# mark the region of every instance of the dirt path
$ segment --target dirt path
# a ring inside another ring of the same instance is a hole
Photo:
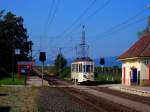
[[[146,97],[137,95],[124,92],[114,89],[110,89],[109,87],[90,87],[88,88],[94,89],[98,91],[104,92],[110,94],[121,97],[127,99],[139,102],[144,103],[150,105],[150,97]]]

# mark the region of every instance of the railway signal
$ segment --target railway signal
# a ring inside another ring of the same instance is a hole
[[[40,52],[39,60],[42,62],[42,86],[43,84],[43,71],[44,65],[44,61],[46,61],[46,53],[44,52]]]
[[[100,64],[103,65],[105,64],[105,59],[104,58],[100,58]]]
[[[44,52],[40,52],[39,60],[42,62],[46,61],[46,53]]]

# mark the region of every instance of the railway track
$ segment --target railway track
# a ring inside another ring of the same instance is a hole
[[[70,87],[66,87],[69,85],[73,85],[70,81],[66,81],[57,77],[51,76],[50,76],[47,74],[44,75],[44,80],[47,80],[49,82],[50,86],[50,87],[54,87],[54,86],[60,90],[73,97],[74,100],[80,103],[84,103],[84,104],[88,105],[88,108],[89,106],[91,110],[92,108],[92,112],[137,112],[137,111],[131,108],[129,108],[120,104],[116,103],[113,102],[102,97],[99,97],[92,95],[91,94],[84,91],[79,87],[81,86]],[[88,89],[93,89],[97,91],[101,91],[102,90],[98,89],[100,87],[85,87]],[[115,92],[113,92],[109,91],[109,94],[115,94]],[[108,93],[107,91],[103,89],[102,91]],[[61,85],[63,85],[63,87],[58,87]],[[38,72],[40,72],[39,70]],[[118,97],[120,97],[119,95]]]

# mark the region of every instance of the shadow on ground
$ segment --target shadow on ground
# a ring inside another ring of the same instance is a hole
[[[0,93],[0,96],[8,96],[8,94],[6,93]],[[1,112],[1,111],[0,110],[0,112]]]
[[[10,109],[12,109],[8,106],[0,106],[0,112],[10,112]]]
[[[89,82],[84,82],[80,83],[80,85],[93,86],[101,85],[108,84],[119,84],[121,82],[115,81],[87,81]]]

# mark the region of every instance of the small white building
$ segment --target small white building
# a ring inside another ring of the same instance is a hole
[[[129,86],[133,85],[146,86],[150,86],[150,33],[146,33],[130,48],[124,53],[120,56],[119,57],[118,59],[123,62],[122,67],[122,84],[125,85]]]

